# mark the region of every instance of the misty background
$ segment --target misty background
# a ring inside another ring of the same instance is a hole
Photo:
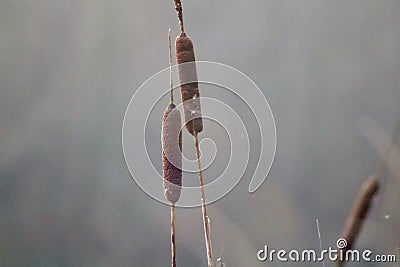
[[[169,222],[169,208],[146,195],[133,181],[126,167],[122,151],[121,138],[122,119],[129,101],[136,89],[150,76],[168,66],[167,32],[170,26],[174,37],[178,34],[178,24],[172,1],[36,0],[0,0],[0,266],[166,266],[170,265]],[[302,263],[259,262],[255,254],[266,244],[273,248],[320,249],[315,220],[319,219],[323,247],[334,246],[356,194],[365,178],[371,174],[380,158],[377,145],[381,140],[382,133],[391,134],[400,116],[400,2],[396,0],[312,1],[247,1],[183,0],[185,28],[195,45],[197,59],[224,63],[242,71],[255,81],[268,100],[275,117],[278,143],[275,160],[267,180],[255,194],[246,193],[251,177],[244,177],[237,187],[224,198],[209,206],[215,257],[224,256],[227,266],[306,266]],[[377,253],[396,254],[399,261],[400,241],[399,185],[400,173],[387,170],[381,189],[355,247]],[[177,261],[180,266],[206,266],[206,258],[200,209],[177,209]],[[360,264],[354,266],[399,266],[395,264]]]

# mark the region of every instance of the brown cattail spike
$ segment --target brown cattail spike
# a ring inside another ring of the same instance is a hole
[[[181,155],[182,147],[181,122],[180,113],[173,102],[173,93],[172,70],[172,59],[170,29],[168,34],[169,48],[170,88],[170,103],[164,113],[162,124],[162,159],[164,183],[164,194],[167,200],[173,203],[177,202],[181,194],[182,178],[182,153]]]
[[[162,162],[163,166],[164,188],[164,194],[167,200],[173,203],[178,201],[181,193],[182,179],[182,156],[181,152],[182,148],[182,137],[180,129],[181,125],[180,113],[173,103],[169,105],[164,114],[162,124]]]
[[[201,114],[200,97],[197,74],[193,44],[189,37],[183,32],[176,38],[176,55],[178,66],[178,70],[182,100],[184,109],[185,123],[187,130],[193,135],[202,131],[203,125]]]
[[[378,191],[379,187],[379,179],[376,175],[372,175],[364,182],[352,209],[347,219],[343,230],[341,236],[343,238],[347,241],[347,246],[342,249],[344,256],[347,250],[351,250],[356,240],[365,220],[367,214],[370,209],[373,198]],[[344,262],[339,262],[337,266],[342,266]]]

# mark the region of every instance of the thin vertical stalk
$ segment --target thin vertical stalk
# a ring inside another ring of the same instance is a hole
[[[206,248],[208,264],[208,267],[213,267],[213,259],[212,252],[211,239],[210,226],[210,222],[209,218],[207,214],[206,203],[205,197],[204,182],[201,164],[200,157],[200,152],[198,140],[198,135],[195,131],[194,137],[194,141],[196,149],[196,151],[198,166],[199,179],[201,195],[201,204],[203,219],[203,223],[205,236]]]
[[[175,9],[177,12],[180,28],[181,33],[185,32],[184,31],[183,14],[181,1],[179,0],[174,0],[175,5]]]
[[[324,250],[322,248],[322,242],[320,228],[319,223],[319,219],[316,219],[317,232],[318,236],[319,243],[320,247],[320,251]],[[322,266],[325,267],[325,263],[326,262],[322,261]]]
[[[175,233],[175,206],[172,202],[171,204],[170,209],[171,215],[170,213],[171,223],[171,265],[172,267],[176,267],[176,252]]]
[[[172,62],[172,56],[171,39],[171,29],[169,28],[168,36],[169,52],[169,63],[170,85],[170,103],[172,104],[174,102],[173,93],[173,85]]]

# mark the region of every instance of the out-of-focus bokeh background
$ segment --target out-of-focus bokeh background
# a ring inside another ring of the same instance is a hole
[[[1,0],[0,6],[0,266],[169,266],[169,208],[144,194],[133,181],[125,165],[121,144],[121,127],[126,106],[135,91],[146,78],[168,66],[166,36],[169,27],[173,28],[173,37],[179,32],[173,1],[35,0]],[[276,158],[268,179],[255,194],[247,194],[249,178],[245,178],[231,193],[209,207],[215,256],[224,256],[227,266],[318,266],[322,263],[259,263],[255,253],[266,244],[274,248],[319,248],[315,219],[319,219],[323,247],[334,245],[362,181],[372,173],[379,158],[383,137],[393,131],[400,114],[400,2],[396,0],[314,1],[247,1],[183,0],[186,31],[195,42],[197,59],[221,62],[243,71],[255,81],[268,99],[275,116],[278,138]],[[400,175],[393,167],[387,174],[356,248],[368,248],[378,253],[399,254],[400,231],[399,225]],[[183,266],[206,266],[206,261],[200,209],[177,209],[177,227],[178,265]],[[360,264],[356,266],[399,266],[395,264]]]

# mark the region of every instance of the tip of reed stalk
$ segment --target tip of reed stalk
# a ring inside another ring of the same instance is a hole
[[[371,176],[367,178],[367,180],[363,183],[361,191],[364,192],[369,195],[374,195],[378,191],[380,186],[379,179],[380,177],[377,175],[371,175]]]

